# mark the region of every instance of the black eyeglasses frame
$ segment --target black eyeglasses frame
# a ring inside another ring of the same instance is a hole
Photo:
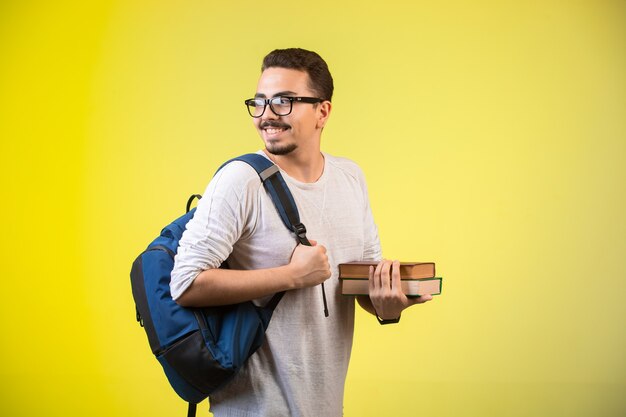
[[[293,102],[300,102],[313,104],[318,103],[325,101],[324,99],[313,97],[304,97],[280,96],[276,96],[271,98],[264,98],[258,97],[245,100],[244,103],[251,117],[256,118],[262,117],[265,112],[268,105],[269,104],[271,111],[278,116],[285,116],[289,115],[293,111]],[[276,111],[272,103],[275,99],[286,99],[290,101],[290,106],[288,112],[283,114]],[[255,102],[255,101],[263,100],[264,104],[263,110],[260,114],[255,116],[252,112],[251,105]]]

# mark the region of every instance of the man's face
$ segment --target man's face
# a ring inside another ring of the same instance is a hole
[[[274,113],[268,104],[262,117],[253,119],[256,127],[269,153],[277,155],[285,155],[290,153],[302,146],[313,143],[320,134],[324,123],[320,124],[320,105],[294,102],[291,113],[285,116],[279,116]],[[255,97],[262,98],[272,98],[277,96],[304,97],[314,97],[318,96],[308,86],[309,75],[305,72],[286,68],[271,67],[262,72]]]

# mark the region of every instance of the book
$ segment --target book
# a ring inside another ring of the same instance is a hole
[[[400,262],[400,274],[402,279],[410,279],[431,278],[435,277],[435,264],[432,262]],[[340,279],[345,278],[363,278],[368,279],[370,266],[376,267],[379,262],[371,261],[359,261],[340,264],[338,265],[339,269],[339,275]]]
[[[441,294],[442,281],[442,277],[434,277],[432,278],[410,279],[406,280],[402,278],[401,283],[403,292],[409,297],[416,297],[424,295],[437,295]],[[344,278],[341,283],[342,291],[342,295],[369,295],[369,279],[356,279]]]
[[[442,277],[435,277],[435,264],[432,262],[401,262],[400,266],[401,284],[403,292],[410,297],[415,297],[425,295],[437,295],[441,293],[442,285]],[[378,262],[370,261],[359,261],[339,264],[339,278],[341,282],[342,292],[343,295],[367,295],[369,292],[369,266],[377,267]]]

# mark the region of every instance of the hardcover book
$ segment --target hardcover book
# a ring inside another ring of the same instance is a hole
[[[400,274],[402,279],[409,279],[430,278],[435,277],[435,264],[432,262],[424,262],[420,263],[414,262],[400,262]],[[359,261],[340,264],[338,265],[340,278],[363,278],[367,279],[369,276],[369,266],[377,267],[378,262],[372,261]]]
[[[438,295],[441,293],[442,281],[441,277],[413,279],[408,280],[402,279],[401,284],[403,292],[409,297],[416,297],[424,295]],[[369,295],[369,280],[365,279],[342,279],[342,295]]]
[[[401,284],[403,292],[410,297],[415,297],[425,295],[437,295],[441,293],[442,285],[442,277],[435,277],[435,264],[431,262],[401,262],[400,266]],[[339,264],[339,278],[341,282],[342,292],[343,295],[368,295],[369,291],[369,266],[377,267],[378,262],[370,261],[361,261]]]

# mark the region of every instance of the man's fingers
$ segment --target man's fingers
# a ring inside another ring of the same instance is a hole
[[[399,289],[397,290],[402,291],[401,284],[400,266],[400,262],[398,260],[394,260],[392,264],[391,278],[391,288],[394,290]]]
[[[412,297],[408,299],[411,301],[411,304],[419,304],[424,303],[433,299],[432,295],[423,295],[419,297]]]
[[[376,268],[374,272],[374,282],[375,288],[379,289],[380,288],[382,287],[381,276],[381,271],[385,262],[385,260],[381,260],[376,267]]]
[[[385,260],[382,267],[381,272],[381,286],[386,289],[390,289],[391,287],[390,276],[391,262],[387,260]]]

